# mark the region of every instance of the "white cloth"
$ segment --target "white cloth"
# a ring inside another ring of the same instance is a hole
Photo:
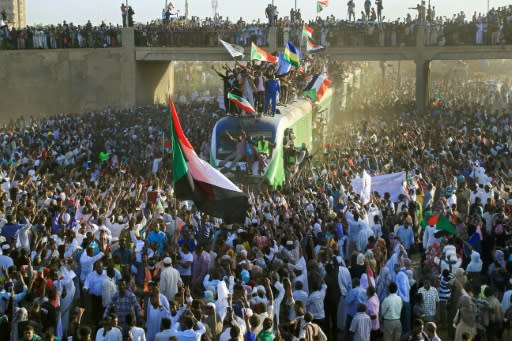
[[[147,341],[154,341],[154,337],[160,331],[161,319],[170,317],[170,310],[162,305],[155,308],[150,302],[147,307],[147,314],[146,329]]]
[[[160,282],[160,292],[170,301],[174,300],[176,294],[178,290],[178,287],[183,285],[179,272],[171,266],[165,268],[161,271]]]
[[[102,284],[102,306],[106,308],[110,303],[112,299],[112,298],[117,291],[117,286],[116,286],[114,278],[107,277]]]
[[[123,341],[122,333],[119,329],[114,327],[109,331],[105,333],[104,332],[104,328],[100,328],[97,333],[96,336],[95,341]]]
[[[83,281],[85,281],[88,275],[93,271],[93,267],[95,262],[103,257],[103,252],[98,253],[96,256],[91,257],[87,255],[86,251],[84,251],[80,258],[80,264],[81,268],[80,279]]]
[[[178,337],[178,341],[199,341],[201,340],[201,336],[206,332],[206,328],[205,327],[201,322],[197,322],[197,326],[196,324],[197,329],[195,330],[190,329],[182,331],[179,330],[179,323],[177,323],[173,326],[171,326],[171,330],[173,331],[173,335]]]
[[[99,274],[95,271],[90,273],[89,274],[84,283],[84,284],[83,288],[88,290],[89,294],[97,296],[101,296],[102,294],[102,285],[103,283],[107,278],[106,272],[104,271],[100,274]]]
[[[132,340],[135,341],[146,341],[146,338],[145,333],[143,328],[133,326],[130,330],[130,332],[132,336]],[[166,341],[169,339],[167,337]]]

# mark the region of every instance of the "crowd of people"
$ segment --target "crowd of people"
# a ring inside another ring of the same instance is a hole
[[[447,331],[456,340],[500,339],[510,322],[512,289],[511,196],[512,163],[511,119],[512,91],[506,82],[493,95],[482,86],[452,80],[433,84],[440,94],[430,114],[418,115],[411,109],[414,83],[403,76],[399,82],[383,82],[379,91],[373,86],[361,87],[347,106],[355,119],[340,121],[325,149],[292,184],[256,193],[248,191],[251,205],[244,222],[229,225],[198,211],[191,202],[181,202],[174,197],[168,135],[167,108],[156,106],[127,109],[110,109],[82,115],[61,115],[44,119],[21,118],[1,130],[0,254],[0,340],[54,340],[70,337],[74,340],[327,340],[438,340],[437,327]],[[176,102],[185,133],[200,155],[209,156],[209,134],[219,114],[218,102],[192,101],[182,94]],[[351,187],[353,177],[365,170],[374,175],[406,171],[411,179],[402,193],[372,193],[369,203]],[[446,216],[458,233],[439,232],[432,217]],[[340,65],[321,65],[336,85],[340,82]],[[312,75],[317,65],[312,60],[303,65]],[[380,84],[369,73],[361,84]],[[237,79],[245,75],[240,64]],[[228,69],[221,77],[231,77]]]
[[[425,7],[425,1],[413,8],[416,12],[415,16],[408,13],[402,18],[391,20],[382,15],[383,1],[378,0],[372,5],[371,0],[366,0],[359,16],[353,0],[348,2],[348,19],[342,19],[333,15],[323,18],[319,16],[314,20],[304,21],[299,10],[291,10],[289,16],[279,16],[276,8],[270,5],[264,10],[269,23],[257,21],[247,22],[242,18],[236,20],[220,16],[201,18],[193,16],[190,20],[183,17],[170,18],[166,15],[163,19],[145,23],[134,23],[132,7],[122,6],[122,26],[135,27],[136,46],[180,46],[217,47],[220,39],[244,46],[249,46],[253,42],[260,46],[266,46],[268,38],[268,26],[275,26],[278,31],[278,42],[280,47],[289,39],[299,44],[303,25],[307,23],[316,29],[315,40],[326,47],[358,46],[414,46],[416,42],[416,31],[418,23],[425,25],[425,45],[437,46],[496,44],[508,44],[512,38],[512,6],[491,9],[488,14],[474,13],[470,19],[462,12],[455,14],[450,18],[437,16],[435,6]],[[65,22],[56,26],[13,28],[0,24],[0,49],[65,48],[92,47],[116,47],[120,45],[120,26],[103,23],[99,26],[92,26],[90,22],[82,26],[77,26]]]
[[[94,48],[117,47],[121,46],[121,28],[111,24],[108,25],[103,22],[100,26],[93,26],[90,21],[83,25],[74,25],[65,21],[61,24],[44,26],[28,26],[24,28],[19,28],[4,26],[0,25],[0,50],[5,49],[52,49],[75,48]]]

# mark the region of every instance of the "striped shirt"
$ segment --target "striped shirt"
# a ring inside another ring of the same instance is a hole
[[[439,298],[440,301],[448,301],[451,297],[451,290],[449,282],[455,277],[452,273],[449,273],[448,277],[446,277],[442,275],[440,275],[440,285],[438,290]]]
[[[353,341],[370,341],[371,327],[371,320],[369,316],[365,313],[358,312],[354,317],[351,323],[349,331],[354,332]]]

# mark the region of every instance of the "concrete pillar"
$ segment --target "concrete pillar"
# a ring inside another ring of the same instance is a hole
[[[277,27],[273,26],[272,26],[268,28],[268,34],[267,38],[268,46],[268,50],[271,54],[272,53],[278,50],[277,41]]]
[[[121,37],[122,46],[121,48],[123,52],[121,60],[122,65],[121,82],[120,86],[121,88],[121,93],[123,101],[122,106],[127,108],[135,106],[136,102],[136,54],[134,30],[132,27],[122,28]]]
[[[429,106],[430,95],[429,94],[429,88],[430,66],[430,60],[421,59],[417,59],[416,62],[416,108],[419,113],[424,113]]]

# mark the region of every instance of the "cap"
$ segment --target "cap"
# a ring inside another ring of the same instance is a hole
[[[172,265],[172,259],[170,257],[166,257],[163,259],[163,263],[166,265]]]

